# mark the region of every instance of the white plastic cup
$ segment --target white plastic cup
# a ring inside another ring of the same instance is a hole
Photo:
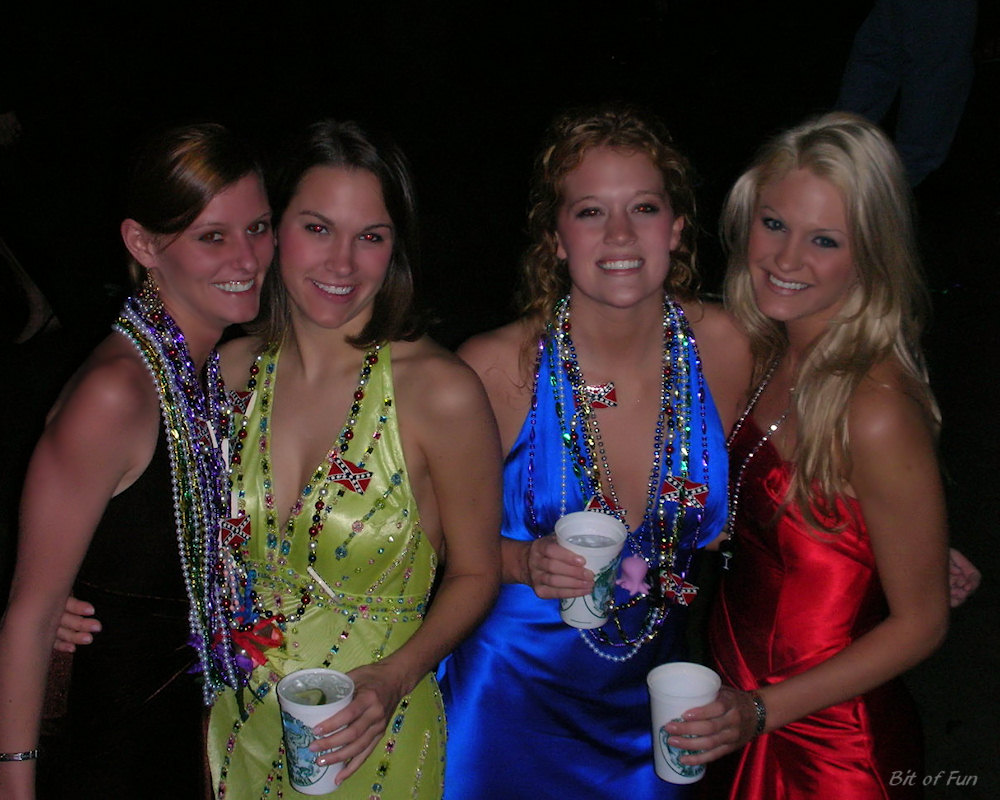
[[[611,515],[594,511],[580,511],[563,515],[555,524],[555,533],[560,545],[586,558],[586,567],[595,574],[595,584],[591,593],[579,597],[565,598],[560,601],[560,615],[565,623],[575,628],[590,629],[602,626],[606,622],[621,553],[628,532],[621,521]]]
[[[286,773],[293,788],[302,794],[313,795],[325,794],[336,790],[335,780],[343,766],[342,762],[321,766],[315,762],[319,753],[308,750],[309,746],[316,738],[311,727],[329,718],[349,704],[353,698],[354,684],[351,678],[342,672],[321,668],[313,668],[292,672],[279,681],[276,690],[281,713],[285,749]]]
[[[696,663],[684,662],[673,662],[658,666],[649,672],[647,680],[651,703],[652,732],[655,770],[659,778],[675,784],[689,784],[701,779],[705,771],[705,765],[694,766],[683,764],[679,761],[680,756],[694,752],[670,746],[667,742],[669,736],[664,726],[671,721],[681,721],[684,711],[707,704],[715,700],[721,686],[721,678],[712,670]]]

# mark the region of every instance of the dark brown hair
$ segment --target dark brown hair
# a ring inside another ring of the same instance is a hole
[[[378,179],[386,208],[394,226],[393,250],[384,282],[374,299],[371,318],[359,334],[349,339],[351,344],[363,349],[385,341],[416,339],[422,332],[421,321],[415,307],[413,277],[417,247],[417,218],[414,188],[408,162],[401,150],[389,139],[368,134],[356,122],[327,120],[314,123],[287,142],[279,158],[278,170],[272,184],[271,199],[277,226],[296,192],[305,173],[318,166],[367,170]],[[261,316],[253,325],[253,331],[269,343],[280,341],[287,327],[289,316],[287,293],[281,281],[280,270],[275,268],[269,271],[264,283]],[[280,239],[276,258],[280,264]]]

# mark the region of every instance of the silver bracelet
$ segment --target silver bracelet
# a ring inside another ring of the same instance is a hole
[[[757,691],[750,692],[750,697],[754,707],[756,718],[753,739],[763,734],[766,724],[767,711],[764,702]]]
[[[36,748],[31,750],[19,752],[0,752],[0,762],[12,762],[34,760],[38,758],[38,749]]]

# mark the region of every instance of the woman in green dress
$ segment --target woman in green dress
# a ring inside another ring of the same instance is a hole
[[[479,380],[461,361],[417,331],[409,260],[415,219],[411,180],[403,156],[392,144],[377,144],[355,124],[317,122],[290,148],[274,188],[279,236],[278,265],[265,289],[265,308],[254,335],[230,342],[222,350],[223,376],[237,403],[231,475],[233,515],[249,522],[245,551],[262,617],[262,644],[248,691],[224,695],[212,712],[208,749],[217,796],[229,799],[279,796],[288,779],[275,685],[282,676],[297,669],[324,666],[350,673],[357,687],[352,704],[313,730],[327,737],[314,744],[319,763],[344,761],[339,797],[440,797],[442,790],[446,720],[433,672],[437,663],[482,619],[494,599],[499,580],[500,453],[495,423]]]

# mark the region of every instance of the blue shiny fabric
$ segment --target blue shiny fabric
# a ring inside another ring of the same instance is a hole
[[[558,600],[541,600],[528,585],[505,583],[490,617],[442,664],[439,677],[446,707],[448,730],[445,800],[474,800],[532,798],[616,798],[632,800],[688,797],[689,788],[662,782],[654,773],[646,674],[656,665],[684,657],[684,608],[674,604],[658,636],[621,664],[598,656],[577,631],[560,621]],[[532,426],[530,414],[505,462],[503,536],[525,541],[550,532],[560,513],[562,444],[556,402],[561,393],[553,385],[562,382],[561,397],[573,397],[553,343],[548,341],[539,367],[534,458],[529,459]],[[708,469],[702,464],[703,440],[697,424],[691,439],[690,479],[710,485],[704,510],[686,509],[677,556],[678,571],[686,572],[694,549],[710,542],[723,527],[726,511],[727,461],[722,428],[707,388],[694,401],[693,423],[705,419]],[[570,467],[566,470],[566,513],[581,510],[588,499]],[[648,607],[645,599],[624,615],[626,631],[641,631]],[[530,459],[534,467],[534,507],[538,531],[532,530],[527,487]],[[647,520],[635,535],[648,558],[652,554]],[[695,382],[703,384],[697,352],[692,346],[689,357]],[[603,653],[622,655],[624,648],[595,644]],[[671,463],[663,463],[660,476],[680,473]],[[633,541],[627,541],[623,558],[634,553]],[[630,595],[616,586],[616,603]]]

